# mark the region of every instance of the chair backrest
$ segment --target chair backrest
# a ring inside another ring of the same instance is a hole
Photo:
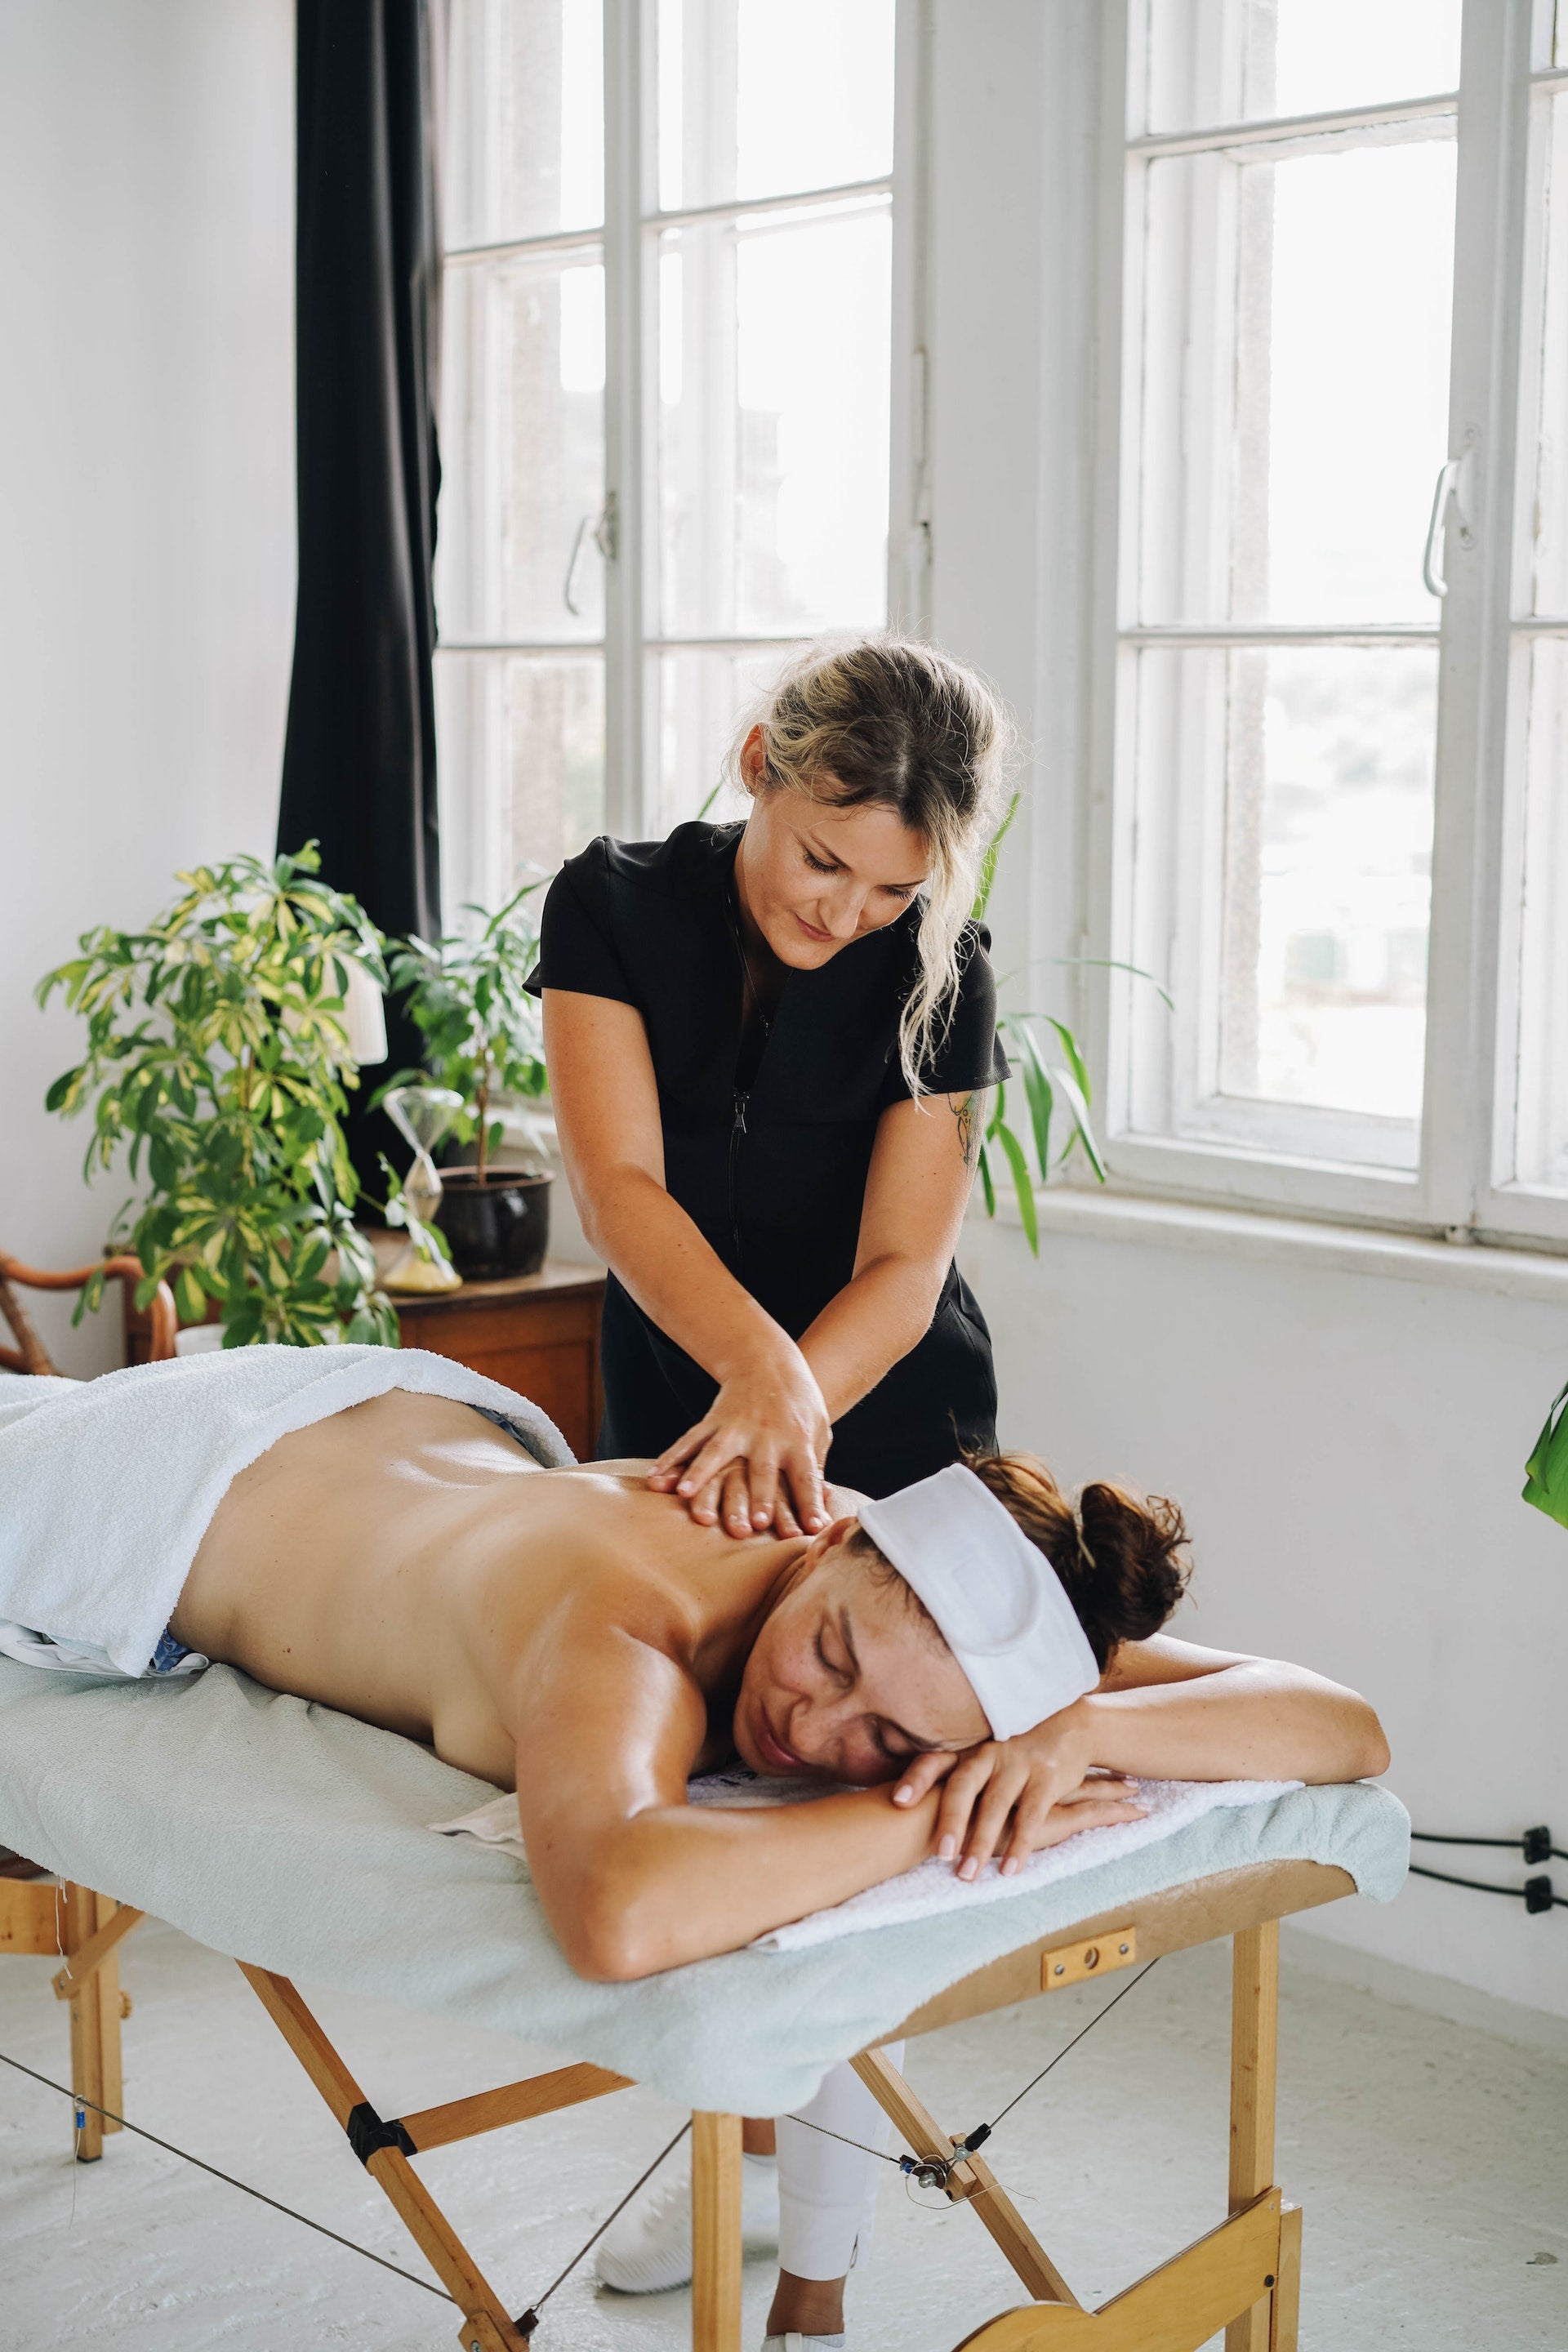
[[[121,1255],[71,1271],[55,1272],[33,1268],[0,1251],[0,1311],[16,1344],[13,1347],[0,1343],[0,1368],[37,1375],[51,1375],[57,1370],[16,1292],[19,1287],[58,1291],[80,1289],[99,1270],[120,1281],[131,1292],[144,1276],[138,1258]],[[163,1360],[174,1357],[177,1318],[174,1297],[168,1285],[160,1281],[151,1302],[152,1326],[150,1360]]]

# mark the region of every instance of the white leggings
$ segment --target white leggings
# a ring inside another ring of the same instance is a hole
[[[815,2098],[797,2114],[824,2128],[814,2131],[786,2116],[777,2119],[777,2139],[780,2208],[779,2260],[781,2269],[806,2280],[842,2278],[868,2252],[877,2195],[884,2168],[874,2157],[843,2142],[851,2139],[880,2151],[886,2147],[889,2119],[847,2063],[830,2070]],[[901,2064],[903,2043],[888,2044],[884,2053],[893,2066]]]

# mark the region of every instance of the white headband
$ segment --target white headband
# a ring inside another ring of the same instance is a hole
[[[996,1739],[1007,1738],[1032,1727],[1097,1686],[1101,1675],[1083,1629],[1053,1567],[980,1478],[965,1466],[955,1464],[882,1500],[861,1506],[859,1523],[927,1608],[972,1685]]]

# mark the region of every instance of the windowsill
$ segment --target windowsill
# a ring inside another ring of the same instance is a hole
[[[1315,1268],[1568,1306],[1568,1256],[1482,1244],[1456,1244],[1367,1227],[1272,1215],[1062,1184],[1037,1195],[1042,1251],[1050,1237],[1097,1240],[1249,1259],[1260,1263],[1309,1265]],[[1016,1230],[1021,1225],[1015,1199],[999,1194],[996,1222]],[[973,1222],[984,1223],[983,1212],[974,1210]]]

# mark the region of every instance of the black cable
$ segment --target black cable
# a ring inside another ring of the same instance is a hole
[[[1541,1825],[1512,1837],[1489,1837],[1421,1832],[1412,1829],[1410,1835],[1413,1842],[1521,1851],[1525,1863],[1535,1864],[1552,1858],[1568,1860],[1568,1851],[1552,1843],[1550,1828]]]
[[[444,2289],[407,2271],[212,2165],[45,2076],[1,2052],[0,2062],[71,2100],[78,2109],[89,2108],[121,2128],[126,2129],[346,2248],[444,2300],[456,2301]]]
[[[1004,2107],[990,2124],[976,2126],[963,2141],[954,2141],[954,2162],[961,2160],[992,2134],[1005,2118],[1065,2057],[1158,1963],[1159,1954],[1121,1989],[1017,2095]],[[785,2118],[904,2169],[903,2160],[797,2116]]]
[[[1125,1985],[1105,2005],[1022,2091],[1000,2111],[988,2128],[993,2132],[1023,2097],[1027,2095],[1081,2040],[1110,2013],[1110,2010],[1150,1973],[1162,1956],[1157,1955]]]
[[[1444,1844],[1497,1848],[1512,1850],[1521,1849],[1524,1842],[1521,1837],[1453,1836],[1441,1833],[1423,1832],[1413,1829],[1410,1833],[1413,1842],[1425,1842]]]
[[[531,2335],[543,2305],[577,2267],[602,2236],[690,2129],[690,2117],[679,2129],[542,2294],[528,2305],[515,2325],[525,2336]]]
[[[1531,1898],[1530,1890],[1523,1887],[1510,1887],[1433,1870],[1411,1864],[1409,1874],[1477,1891],[1488,1892],[1529,1902]],[[1552,1893],[1538,1905],[1542,1909],[1552,1906],[1568,1908],[1568,1898]]]

